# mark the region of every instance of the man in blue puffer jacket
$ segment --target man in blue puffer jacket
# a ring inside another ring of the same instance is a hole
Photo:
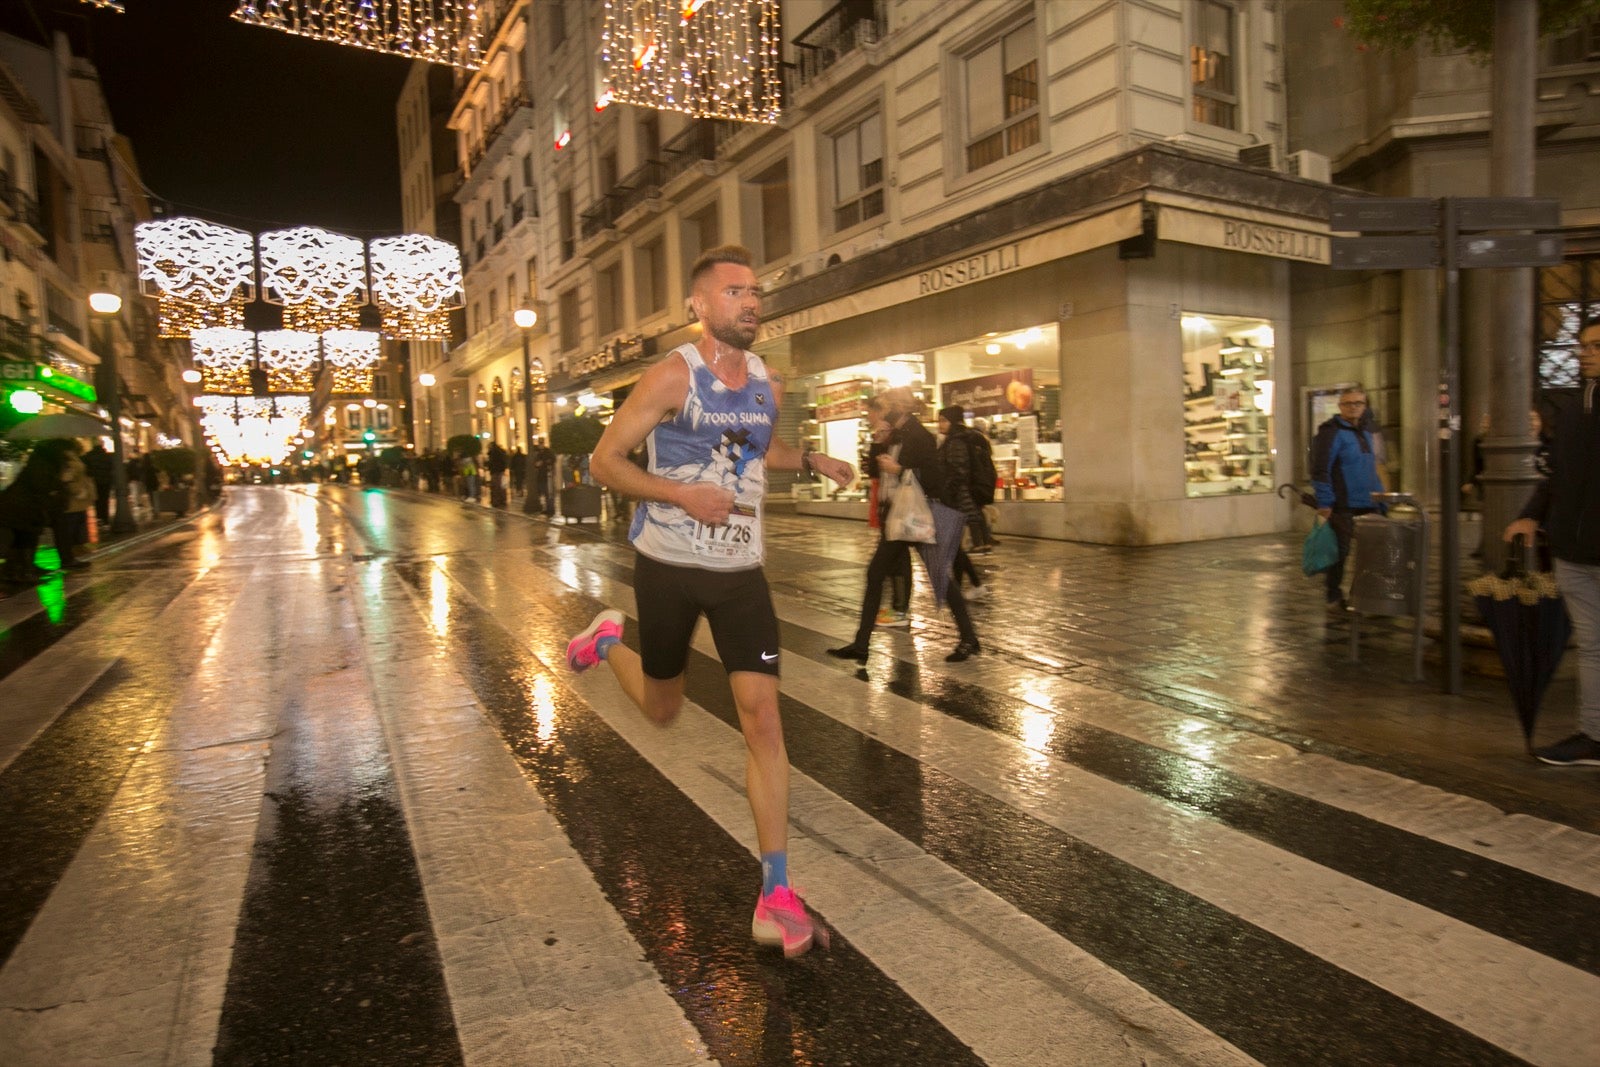
[[[1339,414],[1326,421],[1318,428],[1312,451],[1311,475],[1318,513],[1333,526],[1339,546],[1338,561],[1325,572],[1327,605],[1331,611],[1343,612],[1347,606],[1342,591],[1344,565],[1350,549],[1356,516],[1383,511],[1384,507],[1372,494],[1386,492],[1386,486],[1378,463],[1373,433],[1366,425],[1367,398],[1363,389],[1353,388],[1342,393],[1339,399]]]

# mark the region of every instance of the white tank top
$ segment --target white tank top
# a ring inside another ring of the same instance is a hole
[[[629,537],[639,552],[659,562],[728,571],[758,567],[763,561],[762,511],[766,484],[765,461],[777,415],[777,403],[765,365],[754,353],[746,352],[747,381],[743,389],[729,389],[706,364],[693,343],[677,347],[667,358],[681,357],[691,371],[686,401],[676,416],[655,426],[648,437],[650,473],[683,483],[705,482],[726,487],[735,493],[734,510],[725,526],[704,526],[676,505],[646,500],[636,509]]]

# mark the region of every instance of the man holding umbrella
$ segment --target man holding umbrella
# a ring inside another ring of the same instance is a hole
[[[1580,389],[1549,395],[1545,424],[1550,436],[1550,475],[1541,483],[1519,517],[1502,534],[1507,542],[1519,535],[1531,540],[1541,527],[1547,532],[1557,585],[1566,604],[1578,645],[1579,732],[1558,743],[1533,750],[1533,756],[1553,766],[1600,765],[1600,317],[1586,320],[1579,333]]]

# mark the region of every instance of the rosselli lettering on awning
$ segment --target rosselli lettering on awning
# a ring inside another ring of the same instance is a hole
[[[1317,232],[1302,225],[1282,225],[1253,212],[1234,215],[1192,211],[1162,203],[1158,208],[1158,238],[1163,241],[1174,241],[1226,251],[1268,256],[1312,263],[1327,264],[1329,260],[1329,242],[1326,232]]]
[[[771,320],[763,325],[762,340],[771,340],[862,315],[905,302],[1004,277],[1012,273],[1126,239],[1141,232],[1142,222],[1141,205],[1136,201],[1040,234],[993,245],[934,264],[916,273]]]

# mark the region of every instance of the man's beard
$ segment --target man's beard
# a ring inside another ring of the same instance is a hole
[[[748,349],[755,339],[759,330],[759,323],[747,326],[740,324],[737,319],[724,323],[708,324],[708,331],[714,339],[724,344],[743,350]]]

